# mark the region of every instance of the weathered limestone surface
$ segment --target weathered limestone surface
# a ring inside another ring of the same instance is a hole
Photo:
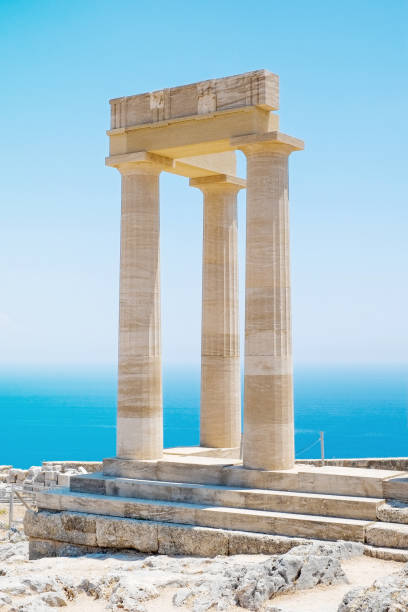
[[[223,175],[190,180],[190,185],[201,189],[204,195],[202,302],[201,388],[200,419],[200,445],[210,447],[239,447],[241,437],[241,404],[239,328],[237,219],[237,192],[246,185],[243,180]]]
[[[302,147],[302,143],[292,144],[292,140],[273,135],[270,139],[254,137],[233,140],[247,156],[247,229],[246,252],[245,394],[244,418],[244,466],[271,470],[290,469],[294,464],[294,435],[290,285],[289,246],[288,157],[289,153]]]
[[[143,552],[157,552],[158,548],[157,529],[157,524],[153,522],[140,521],[116,517],[96,515],[88,513],[52,512],[43,511],[37,512],[27,511],[24,521],[25,534],[32,538],[41,539],[103,548],[134,549]]]
[[[159,461],[124,460],[117,458],[110,458],[104,459],[103,466],[103,474],[110,476],[121,476],[131,478],[140,478],[173,482],[184,482],[209,483],[218,484],[223,482],[224,473],[225,467],[240,463],[240,459],[222,459],[210,457],[192,457],[188,458],[167,456],[165,460]]]
[[[406,474],[399,477],[391,478],[386,482],[384,484],[384,496],[388,499],[393,499],[408,502],[408,477]]]
[[[117,456],[127,458],[155,459],[162,456],[163,442],[160,304],[160,232],[159,209],[159,176],[162,166],[151,161],[143,161],[121,166],[122,182],[121,247],[120,282],[119,343],[117,438]]]
[[[389,501],[379,504],[377,511],[377,517],[380,521],[405,524],[408,524],[408,504],[397,500],[387,500]]]
[[[169,120],[189,116],[200,115],[256,105],[268,110],[276,110],[279,105],[279,81],[278,76],[266,70],[259,70],[251,72],[219,79],[214,79],[177,87],[169,88],[147,93],[118,98],[110,100],[111,110],[111,125],[112,129]]]
[[[400,612],[408,610],[408,568],[406,565],[400,572],[378,579],[370,586],[356,588],[348,592],[344,597],[338,609],[338,612]]]
[[[55,469],[59,468],[61,472],[65,473],[72,469],[74,474],[76,470],[80,469],[84,469],[88,473],[100,472],[102,468],[102,461],[79,461],[64,460],[60,461],[42,461],[42,468]]]
[[[226,529],[248,531],[256,533],[273,534],[301,537],[306,534],[310,537],[326,540],[335,540],[340,539],[364,542],[365,527],[370,523],[363,520],[291,513],[258,510],[242,508],[220,507],[210,505],[120,497],[51,490],[37,495],[38,508],[61,511],[82,512],[93,514],[102,514],[147,520],[152,520]]]
[[[133,96],[111,100],[111,129],[108,133],[110,141],[110,156],[106,162],[110,165],[115,164],[120,156],[122,164],[126,157],[136,152],[147,151],[165,156],[175,162],[169,167],[169,171],[191,177],[209,174],[205,170],[214,170],[218,173],[229,172],[222,157],[217,159],[218,165],[216,169],[202,157],[206,155],[223,155],[236,149],[230,142],[231,137],[245,134],[270,132],[279,128],[279,117],[270,110],[277,110],[279,92],[278,77],[264,70],[249,73]],[[203,159],[194,161],[198,156]]]
[[[367,527],[366,532],[366,543],[370,545],[381,547],[402,548],[408,549],[408,525],[382,522],[378,522]]]
[[[201,555],[212,557],[219,555],[229,555],[229,537],[227,533],[220,530],[215,532],[207,529],[195,526],[187,530],[185,525],[173,526],[163,524],[158,526],[158,551],[160,554],[175,555]]]
[[[101,549],[131,549],[139,551],[172,555],[182,554],[186,555],[209,556],[241,554],[282,554],[301,544],[310,544],[308,538],[296,538],[278,535],[254,534],[243,532],[185,525],[169,524],[161,522],[139,520],[74,512],[27,511],[25,518],[25,534],[30,537],[30,558],[58,555],[61,548],[69,556],[68,544],[73,546],[73,554],[83,554]]]
[[[408,457],[387,457],[385,458],[358,458],[336,459],[325,459],[325,465],[343,467],[364,468],[373,469],[401,471],[406,471],[408,468]],[[295,463],[302,463],[314,465],[320,465],[321,461],[318,459],[305,459],[296,461]]]
[[[248,489],[202,484],[181,483],[106,477],[97,475],[86,477],[74,477],[71,481],[71,491],[143,499],[180,502],[260,510],[329,516],[373,520],[377,519],[378,510],[383,504],[383,499],[295,492],[266,490],[260,489]]]
[[[371,557],[386,560],[390,560],[400,562],[408,562],[408,549],[402,549],[386,547],[382,547],[372,546],[365,543],[364,550],[364,555]]]
[[[83,463],[79,462],[43,462],[43,466],[32,466],[28,469],[21,469],[8,466],[8,470],[0,470],[0,500],[8,501],[12,486],[24,491],[24,493],[32,494],[50,487],[62,486],[66,487],[70,487],[70,480],[72,475],[82,475],[87,473]],[[89,467],[95,467],[96,463],[92,463]],[[99,463],[99,470],[103,463]]]
[[[109,476],[178,482],[210,484],[261,489],[292,491],[377,498],[382,499],[389,497],[386,493],[391,482],[395,482],[395,499],[405,489],[406,483],[402,473],[394,471],[330,466],[320,467],[298,464],[292,470],[257,470],[243,468],[239,461],[234,459],[193,456],[195,457],[166,456],[164,460],[154,461],[122,460],[114,458],[104,460],[104,475]]]
[[[226,448],[219,447],[215,448],[199,446],[193,447],[178,447],[166,448],[164,451],[164,458],[168,456],[200,456],[205,457],[228,458],[236,460],[240,459],[240,447]]]

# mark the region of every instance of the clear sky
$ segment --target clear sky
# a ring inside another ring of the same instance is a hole
[[[290,175],[294,348],[296,362],[408,363],[408,288],[407,279],[408,189],[407,116],[408,103],[407,0],[274,0],[242,1],[42,0],[0,0],[0,77],[1,89],[0,360],[3,365],[80,364],[110,364],[116,361],[119,254],[120,174],[104,166],[108,141],[105,131],[109,126],[108,99],[263,68],[281,75],[281,130],[305,140],[305,151],[291,156]],[[165,363],[200,363],[202,196],[181,177],[161,175],[163,343]],[[243,298],[245,193],[240,195],[240,273]],[[239,161],[240,170],[245,173],[244,160]]]

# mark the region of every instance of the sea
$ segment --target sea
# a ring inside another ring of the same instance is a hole
[[[115,455],[116,383],[116,370],[113,366],[100,368],[16,370],[0,373],[0,465],[8,464],[23,468],[38,465],[44,460],[98,460]],[[401,366],[309,366],[295,366],[294,380],[295,400],[295,436],[296,458],[320,458],[320,431],[324,432],[325,458],[408,456],[408,368]],[[163,368],[164,432],[165,447],[199,444],[200,371],[198,367],[173,366]]]

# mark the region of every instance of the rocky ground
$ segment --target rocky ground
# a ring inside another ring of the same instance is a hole
[[[2,513],[0,520],[0,612],[45,612],[59,606],[74,611],[103,611],[154,612],[183,609],[198,612],[209,610],[252,610],[292,612],[394,612],[408,610],[408,565],[362,556],[362,545],[347,543],[299,546],[285,554],[272,557],[260,556],[240,556],[208,558],[151,556],[132,554],[93,555],[77,558],[57,558],[28,561],[28,545],[22,532],[17,529],[11,532],[4,528],[7,517]]]

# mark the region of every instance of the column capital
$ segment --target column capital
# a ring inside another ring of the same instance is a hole
[[[228,191],[237,192],[241,189],[246,188],[246,180],[238,177],[226,174],[215,174],[202,177],[191,178],[188,184],[192,187],[200,188],[203,192],[208,191]]]
[[[246,156],[259,153],[272,153],[287,156],[294,151],[299,151],[304,149],[304,141],[277,131],[260,134],[251,134],[243,136],[239,136],[231,138],[230,142],[232,146],[244,152]]]
[[[105,165],[107,166],[116,168],[122,175],[135,174],[158,174],[162,171],[167,170],[174,167],[174,160],[163,156],[145,151],[141,151],[134,153],[115,155],[105,158]]]

